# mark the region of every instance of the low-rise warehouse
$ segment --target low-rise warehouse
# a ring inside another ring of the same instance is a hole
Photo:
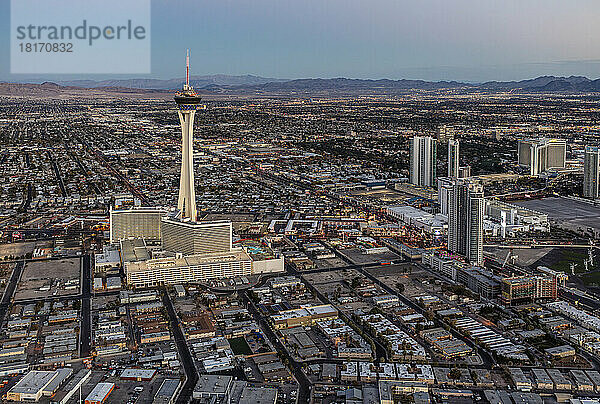
[[[27,374],[14,386],[7,392],[7,399],[11,401],[39,401],[42,396],[52,396],[72,373],[72,369],[68,368],[64,368],[53,371],[31,371]]]
[[[102,382],[97,384],[94,388],[85,399],[85,404],[103,404],[106,400],[115,387],[114,383],[108,383]]]

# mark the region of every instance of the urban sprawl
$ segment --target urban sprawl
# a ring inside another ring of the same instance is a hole
[[[201,98],[188,82],[175,97],[0,98],[0,392],[2,400],[53,403],[376,403],[598,404],[600,400],[600,270],[596,243],[600,235],[600,132],[597,98],[484,92],[466,96],[449,89],[407,93],[402,96]]]

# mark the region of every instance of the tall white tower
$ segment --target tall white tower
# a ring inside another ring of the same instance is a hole
[[[181,92],[178,92],[174,98],[178,106],[178,114],[180,122],[182,134],[182,157],[180,183],[178,202],[178,208],[181,212],[183,218],[188,218],[192,221],[196,221],[197,215],[194,182],[193,147],[193,128],[195,112],[199,106],[201,99],[195,92],[193,88],[189,83],[189,50],[186,55],[186,81]]]
[[[471,264],[476,265],[483,265],[483,218],[485,201],[483,195],[483,188],[480,184],[473,183],[463,179],[454,179],[448,195],[448,250],[458,254],[464,255]]]
[[[453,178],[458,178],[459,174],[459,141],[451,138],[448,142],[448,177]]]
[[[423,137],[419,136],[415,136],[412,140],[410,146],[410,158],[411,162],[410,169],[410,182],[415,185],[423,187],[430,187],[434,186],[436,174],[436,157],[437,145],[434,138],[427,136]]]

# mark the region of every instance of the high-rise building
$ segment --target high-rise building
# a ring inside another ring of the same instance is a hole
[[[161,218],[167,214],[167,210],[159,208],[140,207],[121,210],[110,210],[110,242],[113,243],[123,239],[136,238],[141,238],[149,240],[161,240]]]
[[[518,145],[518,165],[529,167],[530,175],[538,175],[552,168],[564,168],[566,160],[566,141],[558,139],[539,138],[541,139],[533,139],[519,140]]]
[[[584,197],[596,199],[599,197],[600,164],[600,148],[587,146],[585,150],[584,165],[584,172],[583,193]]]
[[[174,98],[178,106],[178,114],[181,126],[182,136],[182,156],[178,208],[181,212],[182,218],[188,218],[194,222],[197,218],[197,214],[194,183],[193,148],[193,126],[195,113],[199,106],[201,99],[195,92],[193,88],[189,83],[189,51],[186,57],[186,82],[183,87],[182,91],[177,94]]]
[[[478,265],[483,264],[483,224],[484,206],[483,189],[481,185],[462,179],[456,179],[448,195],[448,249],[452,252],[459,254],[464,255],[471,264]]]
[[[453,178],[458,178],[459,174],[459,141],[452,139],[448,141],[448,177]]]
[[[432,187],[434,183],[436,174],[436,150],[437,152],[436,142],[433,138],[428,136],[424,137],[416,136],[411,140],[410,153],[410,159],[411,163],[410,170],[410,182],[415,185],[425,187]]]
[[[454,182],[452,178],[445,177],[441,177],[437,179],[438,191],[438,203],[440,206],[440,213],[444,215],[448,215],[448,206],[449,196],[451,191],[453,187]]]
[[[163,218],[162,223],[162,246],[164,250],[175,253],[180,253],[184,255],[191,255],[215,253],[219,253],[231,251],[232,247],[232,221],[193,222],[188,220],[183,220]]]
[[[454,128],[451,126],[446,125],[442,125],[437,128],[437,140],[442,143],[444,143],[451,139],[454,139]]]
[[[169,257],[139,261],[128,262],[124,264],[127,284],[141,288],[162,285],[172,285],[180,283],[202,282],[207,280],[216,279],[232,278],[238,276],[248,276],[253,274],[253,261],[243,249],[227,252],[184,256],[180,257]],[[283,271],[283,262],[280,267]]]
[[[469,165],[465,166],[463,166],[459,167],[458,174],[458,178],[466,178],[471,177],[471,166]]]

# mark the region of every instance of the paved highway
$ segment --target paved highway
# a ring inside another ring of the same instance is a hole
[[[9,308],[17,286],[20,279],[24,270],[25,262],[21,261],[22,262],[18,262],[14,268],[0,303],[0,326],[3,322]]]
[[[80,340],[80,357],[84,358],[90,356],[91,346],[91,270],[91,256],[87,254],[83,256],[81,261],[82,265],[81,303],[81,317]]]
[[[302,363],[297,362],[291,357],[286,349],[274,333],[265,319],[261,314],[250,297],[248,295],[246,290],[240,296],[242,297],[248,310],[258,324],[265,333],[266,336],[273,345],[287,360],[295,377],[299,384],[299,390],[297,400],[298,403],[306,403],[310,402],[310,382],[302,370]]]
[[[49,159],[51,162],[57,181],[61,191],[62,196],[66,197],[67,195],[68,197],[67,193],[61,174],[60,176],[60,171],[56,162],[51,152],[47,150],[47,155]]]
[[[198,372],[194,362],[194,360],[181,329],[179,321],[167,290],[163,287],[162,292],[162,300],[168,314],[171,327],[178,350],[181,361],[183,365],[186,376],[186,379],[181,391],[177,399],[177,403],[186,404],[191,400],[192,396],[193,390],[198,380]]]

